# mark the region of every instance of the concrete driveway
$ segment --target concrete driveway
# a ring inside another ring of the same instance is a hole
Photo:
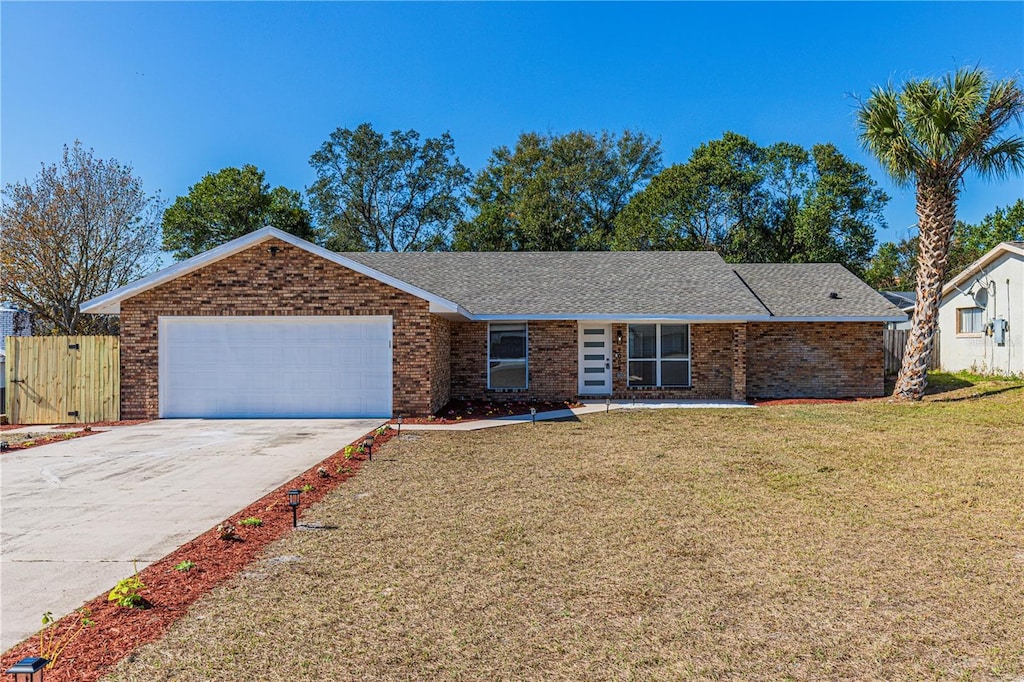
[[[37,631],[44,611],[63,616],[132,573],[132,559],[137,559],[140,570],[381,424],[382,420],[353,419],[349,420],[169,420],[116,428],[107,432],[0,456],[0,650],[5,650]]]

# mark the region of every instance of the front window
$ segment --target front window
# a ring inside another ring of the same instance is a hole
[[[979,307],[957,309],[957,334],[979,334],[983,333],[983,309]]]
[[[527,323],[491,323],[489,329],[488,387],[492,389],[527,389]]]
[[[628,387],[688,387],[690,383],[690,351],[689,326],[685,324],[655,324],[632,324],[628,326]]]

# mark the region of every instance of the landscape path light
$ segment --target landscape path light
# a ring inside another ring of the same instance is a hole
[[[293,528],[297,527],[297,509],[299,505],[299,499],[302,491],[297,489],[293,489],[288,491],[288,504],[291,508],[293,517]]]
[[[28,657],[20,660],[13,666],[7,670],[5,674],[13,676],[16,682],[43,682],[43,670],[50,662],[48,659],[39,657]]]
[[[610,410],[611,399],[610,396],[606,398],[606,402],[605,400],[606,406],[606,412],[607,414]]]
[[[531,417],[531,421],[535,426],[536,420],[537,408],[535,407],[531,407],[530,410]]]
[[[372,462],[372,450],[374,443],[374,437],[371,435],[366,438],[363,443],[363,447],[368,455],[368,459]]]
[[[400,436],[401,432],[401,428],[403,421],[403,417],[400,413],[397,418],[397,425],[398,427],[397,432],[397,436],[401,437]]]

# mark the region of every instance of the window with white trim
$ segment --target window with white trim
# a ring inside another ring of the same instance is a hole
[[[527,323],[490,323],[488,331],[488,388],[493,389],[527,389]]]
[[[689,324],[659,324],[628,324],[628,387],[690,387],[690,347]]]
[[[968,308],[957,308],[957,334],[981,334],[984,330],[984,324],[983,319],[984,309],[979,307],[972,307]]]

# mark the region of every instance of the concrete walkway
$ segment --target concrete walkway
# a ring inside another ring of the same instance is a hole
[[[383,423],[380,419],[333,420],[166,420],[113,428],[106,432],[20,451],[5,452],[0,458],[0,648],[5,650],[38,630],[43,612],[50,611],[58,618],[113,587],[117,581],[132,574],[132,559],[137,559],[140,570]]]
[[[742,401],[706,401],[694,400],[690,401],[614,400],[609,402],[585,402],[582,407],[540,412],[536,413],[536,421],[571,419],[578,416],[615,410],[632,409],[717,409],[726,408],[737,409],[754,408],[754,406]],[[526,423],[530,423],[534,418],[531,414],[473,420],[444,424],[403,424],[402,430],[435,431],[470,431]]]

